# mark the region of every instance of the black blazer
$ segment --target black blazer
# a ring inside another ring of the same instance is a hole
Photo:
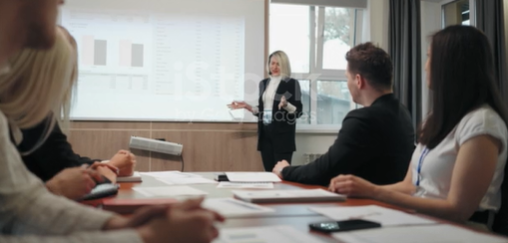
[[[272,125],[274,126],[274,130],[277,134],[274,138],[274,152],[279,153],[290,152],[294,152],[296,149],[295,137],[296,121],[302,114],[301,89],[298,81],[292,78],[282,79],[277,89],[272,108]],[[258,144],[257,148],[260,152],[262,146],[261,145],[264,127],[263,122],[263,118],[264,104],[262,96],[269,84],[271,78],[268,78],[261,81],[259,85],[259,93],[258,106],[259,110],[258,117]],[[283,108],[279,110],[278,106],[282,97],[283,95],[288,102],[296,107],[295,113],[291,114],[289,113]]]
[[[29,170],[43,181],[47,181],[64,169],[79,166],[83,164],[91,164],[96,161],[101,161],[97,159],[95,160],[86,157],[82,157],[74,152],[66,136],[61,130],[57,123],[44,143],[44,144],[31,154],[26,156],[21,156],[26,166]],[[28,151],[35,145],[43,135],[47,123],[43,122],[30,129],[26,129],[22,130],[23,136],[23,141],[18,147],[18,151]]]
[[[398,182],[403,180],[406,174],[414,148],[415,135],[410,116],[406,109],[392,94],[379,97],[371,106],[351,111],[343,120],[342,127],[335,142],[324,155],[309,164],[301,166],[292,166],[284,168],[281,173],[285,180],[309,184],[313,184],[327,186],[332,178],[341,174],[353,174],[376,184],[389,184]]]

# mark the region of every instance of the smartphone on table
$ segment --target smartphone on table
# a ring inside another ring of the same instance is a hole
[[[356,230],[364,229],[377,228],[381,227],[381,224],[374,222],[365,220],[357,219],[351,219],[353,220],[335,221],[331,221],[312,223],[309,226],[311,230],[313,230],[325,233],[329,233],[345,231]]]

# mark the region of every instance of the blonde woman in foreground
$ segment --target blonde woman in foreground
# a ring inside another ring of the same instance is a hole
[[[72,87],[72,74],[76,59],[76,53],[61,30],[55,31],[54,20],[58,1],[50,0],[29,1],[7,0],[0,0],[0,232],[0,242],[10,243],[19,242],[29,243],[34,242],[147,242],[209,242],[218,236],[218,231],[212,224],[216,221],[223,221],[222,217],[215,213],[201,208],[201,200],[193,200],[171,206],[162,206],[145,208],[135,213],[130,219],[81,205],[61,197],[56,196],[47,191],[43,183],[26,169],[22,162],[19,154],[11,141],[11,136],[19,140],[19,129],[30,127],[43,121],[53,111],[58,111]],[[2,23],[6,21],[14,25],[20,23],[19,30],[8,32]],[[24,47],[29,47],[14,55],[10,54],[20,40]],[[22,15],[23,21],[3,11],[8,10],[15,13],[31,10]],[[34,25],[21,25],[40,15],[45,21],[36,18]]]

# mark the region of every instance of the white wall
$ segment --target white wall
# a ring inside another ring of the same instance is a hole
[[[296,143],[297,151],[293,155],[293,159],[292,165],[300,165],[304,164],[305,160],[304,154],[306,153],[321,154],[325,153],[328,149],[333,143],[337,137],[338,131],[334,134],[326,133],[327,134],[306,133],[296,133]]]
[[[444,15],[444,20],[445,26],[455,25],[462,22],[462,18],[460,10],[460,8],[457,2],[453,2],[442,6],[443,7]]]
[[[387,51],[388,51],[389,42],[389,27],[389,0],[370,0],[366,13],[366,17],[369,21],[363,21],[370,24],[368,26],[364,26],[364,37],[366,37],[365,41],[370,41]]]

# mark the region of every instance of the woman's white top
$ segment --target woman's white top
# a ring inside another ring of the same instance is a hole
[[[281,76],[279,76],[275,77],[271,76],[267,86],[263,94],[262,93],[262,98],[264,109],[264,113],[265,115],[269,115],[271,117],[272,112],[273,104],[275,100],[276,92],[281,82]],[[287,106],[283,108],[291,114],[292,114],[297,111],[295,106],[288,102],[287,101]],[[258,108],[257,106],[253,106],[253,114],[258,114],[259,112]]]
[[[271,77],[266,88],[264,93],[262,94],[262,98],[264,106],[264,110],[271,110],[275,99],[276,92],[281,81],[281,77],[279,76],[277,77]]]
[[[501,148],[499,154],[495,172],[489,187],[486,193],[480,203],[478,211],[491,210],[497,211],[500,207],[501,203],[501,196],[500,189],[504,176],[504,169],[507,158],[508,131],[505,123],[497,113],[497,112],[487,105],[482,106],[482,107],[468,113],[437,147],[429,151],[422,161],[420,174],[418,176],[418,166],[421,156],[425,149],[424,145],[419,144],[413,154],[411,162],[412,175],[413,185],[420,177],[420,183],[415,196],[426,198],[446,199],[450,190],[452,174],[460,147],[471,138],[482,135],[489,135],[498,140],[501,144]],[[473,175],[470,180],[477,180]]]

